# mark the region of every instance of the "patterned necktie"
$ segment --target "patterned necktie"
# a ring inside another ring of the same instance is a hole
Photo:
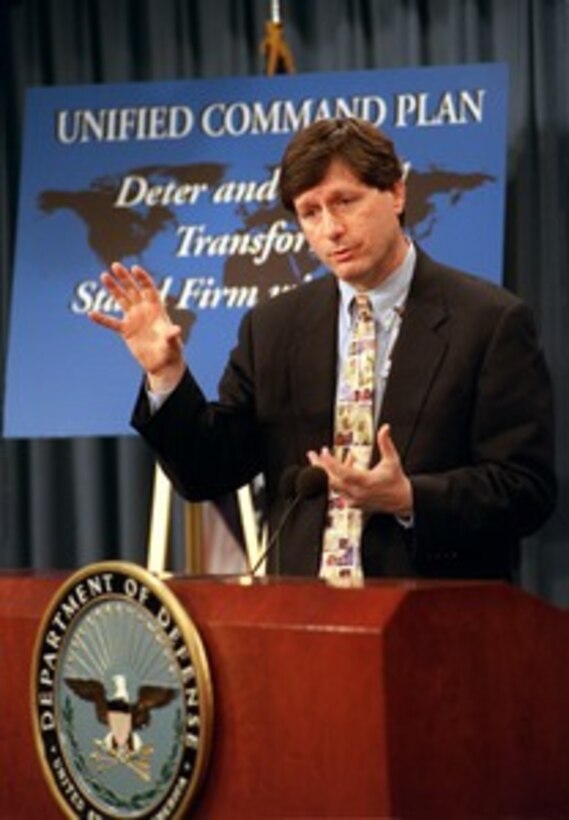
[[[355,315],[348,344],[347,354],[339,382],[335,413],[334,455],[343,460],[349,452],[358,467],[367,468],[370,462],[374,435],[374,399],[376,340],[376,331],[371,302],[367,294],[358,294],[355,298]],[[362,578],[360,545],[363,526],[363,513],[332,490],[328,502],[328,522],[324,534],[320,576],[332,580]]]

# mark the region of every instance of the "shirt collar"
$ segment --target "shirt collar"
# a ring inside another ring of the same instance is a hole
[[[383,327],[389,327],[397,310],[403,307],[411,284],[416,261],[416,250],[414,244],[409,240],[407,252],[403,261],[386,279],[375,288],[367,291],[371,301],[375,318]],[[358,291],[354,287],[344,280],[338,280],[340,295],[340,311],[348,327],[351,323],[350,311],[353,299]]]

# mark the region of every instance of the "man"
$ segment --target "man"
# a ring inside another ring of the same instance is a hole
[[[184,362],[179,329],[170,322],[150,277],[141,269],[113,265],[101,280],[123,309],[122,319],[92,313],[93,320],[120,333],[147,375],[132,422],[157,453],[163,467],[183,496],[195,500],[212,498],[246,483],[259,473],[265,475],[270,530],[274,532],[284,507],[278,483],[287,466],[311,463],[327,471],[332,492],[298,503],[282,532],[279,572],[304,575],[512,578],[517,565],[520,539],[540,527],[555,507],[551,386],[528,307],[507,291],[437,263],[410,242],[403,230],[406,191],[401,166],[390,140],[365,121],[346,119],[318,121],[293,137],[281,163],[281,200],[295,215],[312,249],[332,273],[256,307],[246,316],[220,385],[219,402],[207,403]],[[366,350],[374,376],[371,390],[358,384],[346,400],[349,359],[354,352]],[[376,335],[353,342],[353,299],[362,300],[367,304],[367,326]],[[358,440],[349,428],[354,414],[372,412],[373,442]],[[368,407],[362,410],[353,403],[365,393]],[[338,536],[338,520],[349,522]]]

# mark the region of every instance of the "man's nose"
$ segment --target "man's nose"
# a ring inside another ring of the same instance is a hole
[[[322,225],[325,236],[329,238],[334,238],[340,236],[343,232],[344,228],[343,224],[336,214],[329,210],[324,210],[322,216]]]

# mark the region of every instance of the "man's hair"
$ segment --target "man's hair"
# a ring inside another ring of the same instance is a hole
[[[290,142],[283,155],[279,186],[282,204],[288,210],[295,213],[294,200],[301,194],[320,183],[334,160],[341,160],[361,182],[383,191],[392,189],[403,176],[403,169],[392,141],[368,121],[353,118],[320,119],[297,133]]]

